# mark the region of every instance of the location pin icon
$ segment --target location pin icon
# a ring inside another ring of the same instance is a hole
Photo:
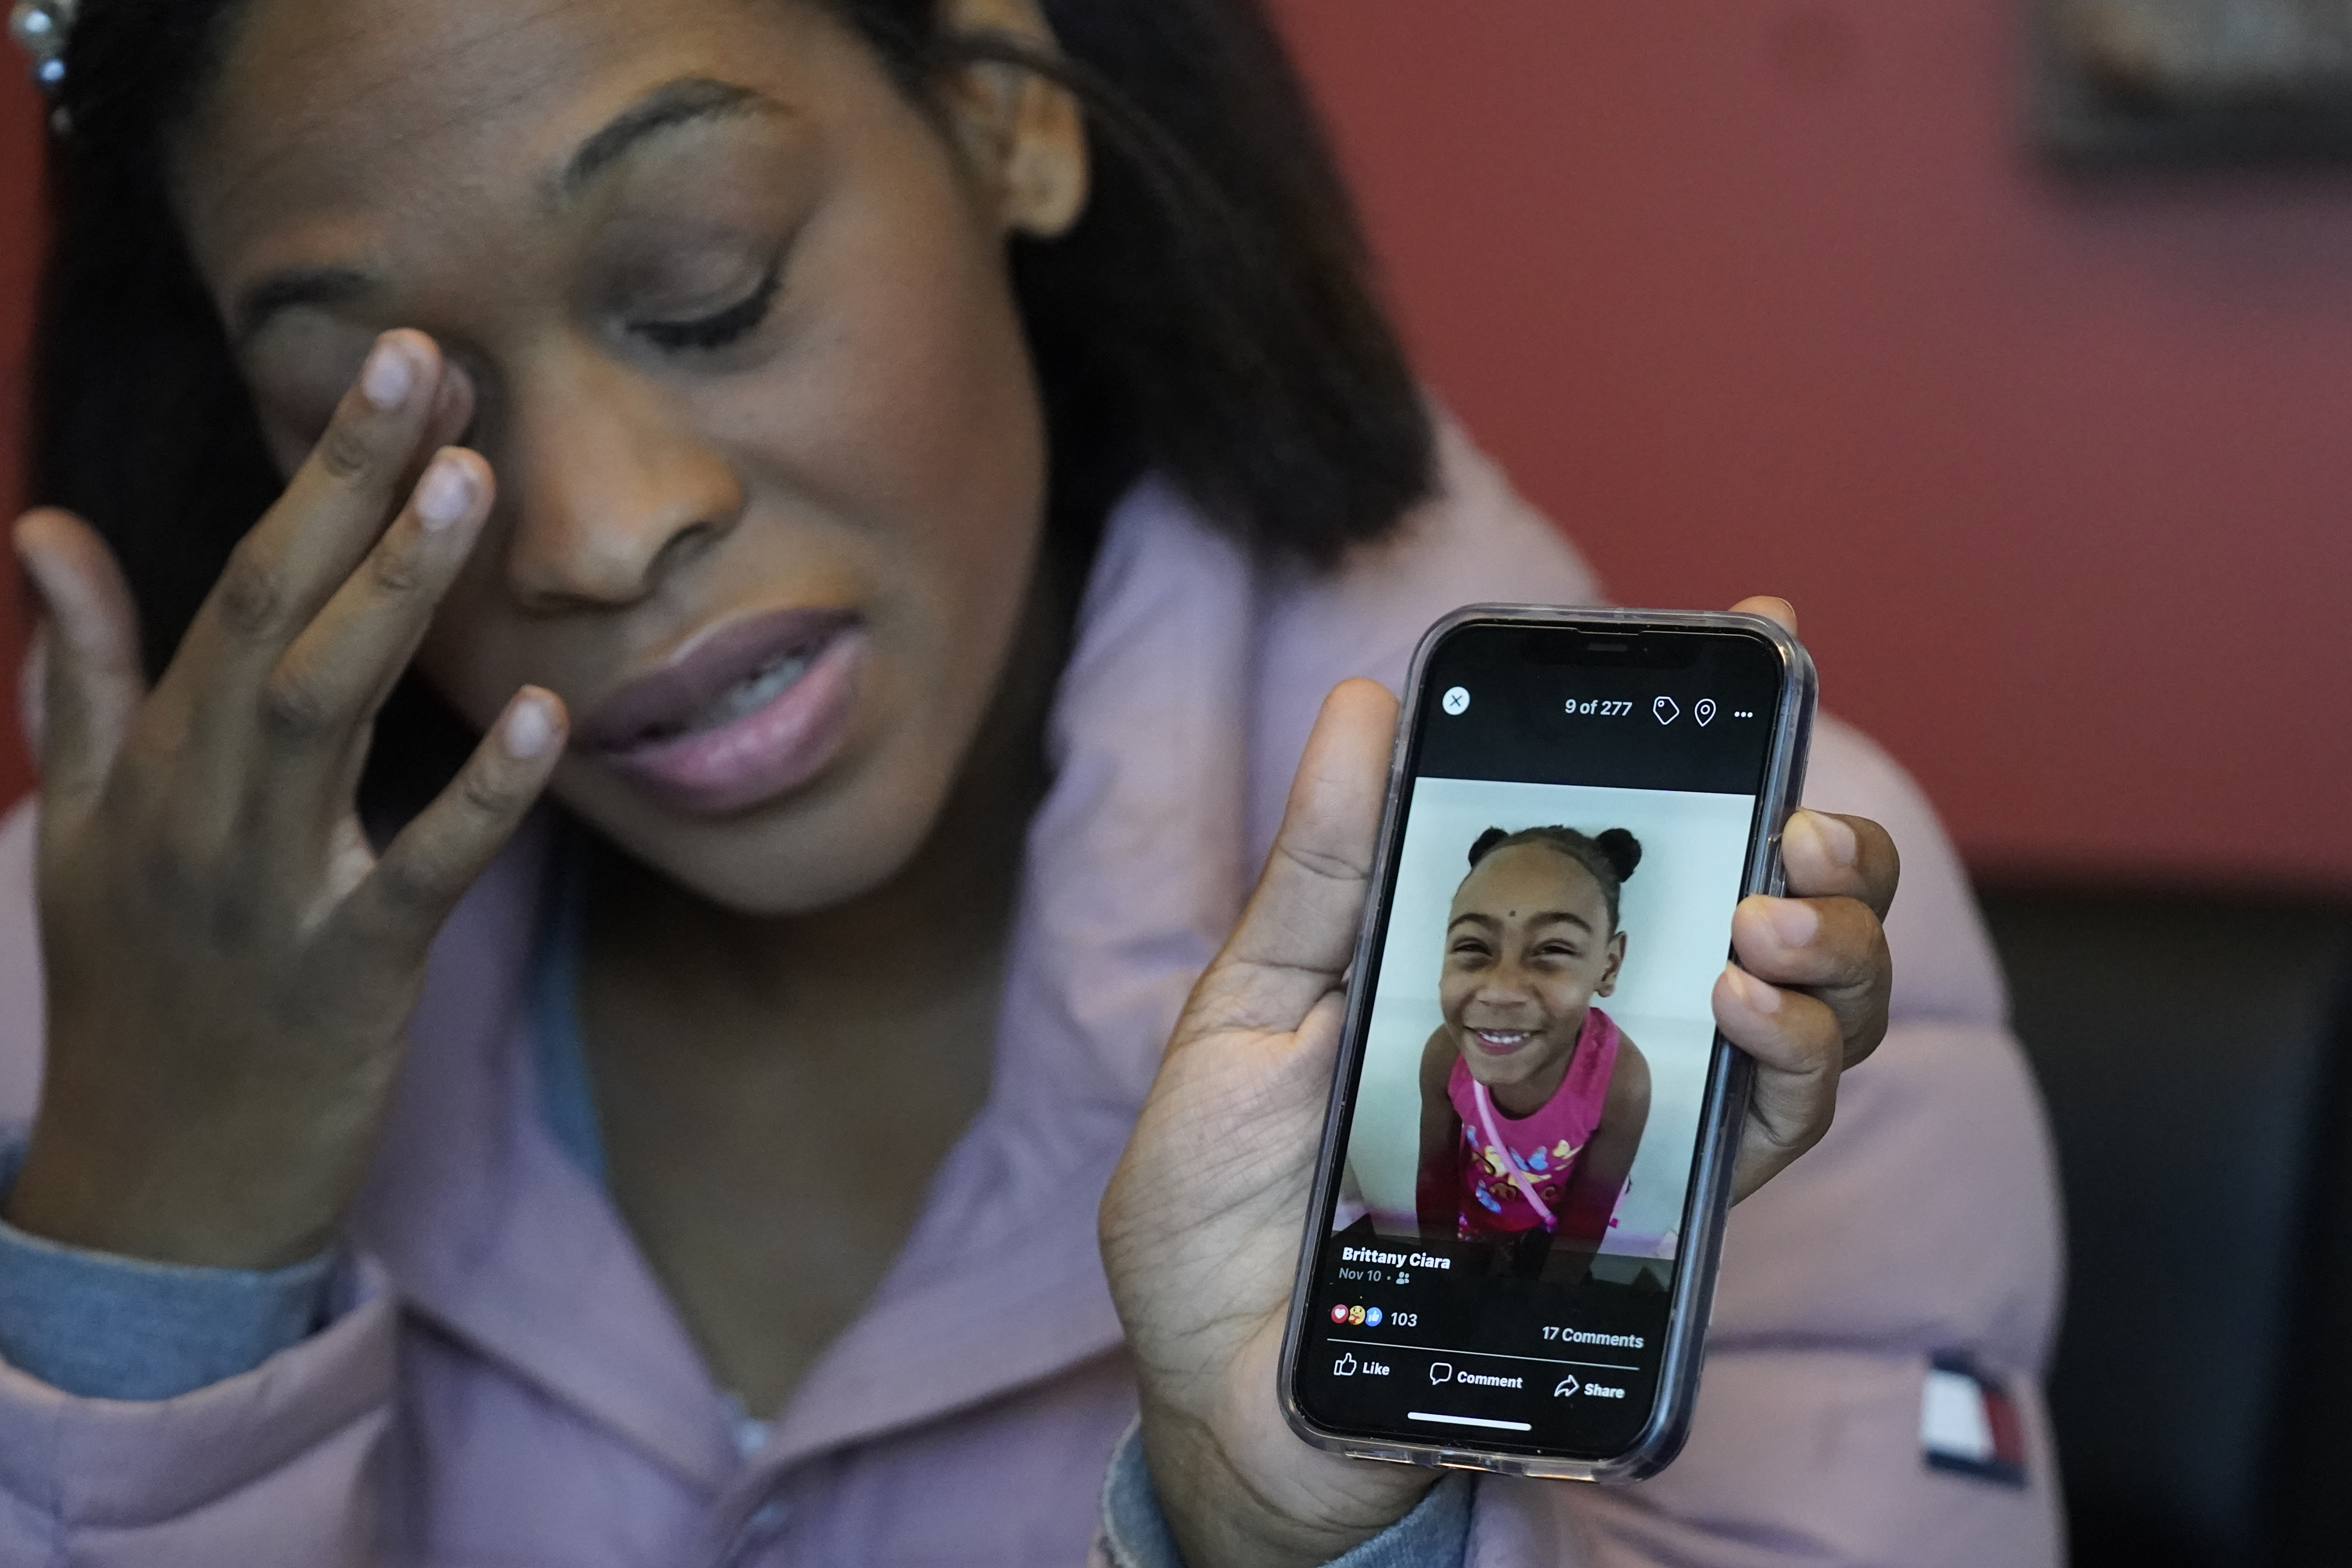
[[[1680,715],[1680,708],[1671,697],[1660,695],[1654,700],[1653,709],[1655,719],[1662,724],[1670,724]]]
[[[1706,726],[1717,714],[1717,704],[1712,698],[1703,698],[1694,704],[1693,716],[1697,724]]]

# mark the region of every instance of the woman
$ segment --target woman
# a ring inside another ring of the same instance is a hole
[[[1466,597],[1588,593],[1575,563],[1456,440],[1438,444],[1357,276],[1343,208],[1268,32],[1247,5],[1057,5],[1003,0],[88,0],[61,54],[58,246],[43,327],[39,498],[16,536],[49,626],[41,810],[9,829],[10,934],[5,1048],[30,1135],[6,1196],[0,1310],[0,1556],[124,1563],[1069,1562],[1097,1531],[1108,1460],[1113,1555],[1265,1564],[1460,1548],[1464,1490],[1307,1450],[1276,1415],[1271,1371],[1394,705],[1355,673],[1395,674],[1421,625]],[[1794,901],[1748,910],[1722,1017],[1767,1068],[1741,1177],[1749,1191],[1825,1127],[1837,1070],[1883,1031],[1893,849],[1873,823],[1821,816],[1790,830]],[[1728,1474],[1695,1505],[1482,1492],[1480,1560],[1521,1561],[1514,1529],[1744,1535],[1778,1527]],[[1965,1068],[2012,1142],[2031,1110],[1980,1041]],[[2042,1512],[1967,1500],[2000,1531],[2043,1529]]]

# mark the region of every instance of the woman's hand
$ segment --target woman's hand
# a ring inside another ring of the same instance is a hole
[[[1342,980],[1368,891],[1397,706],[1383,688],[1355,679],[1328,697],[1303,758],[1280,834],[1261,880],[1232,937],[1194,989],[1101,1212],[1105,1261],[1141,1383],[1143,1444],[1164,1513],[1192,1568],[1305,1568],[1337,1556],[1402,1518],[1437,1478],[1433,1471],[1347,1459],[1308,1447],[1287,1429],[1277,1405],[1277,1363],[1343,1015]],[[1827,1131],[1840,1071],[1868,1054],[1884,1032],[1891,968],[1878,921],[1895,892],[1893,846],[1874,823],[1798,813],[1783,835],[1790,900],[1749,899],[1734,918],[1740,964],[1717,989],[1717,1024],[1758,1059],[1757,1092],[1738,1163],[1738,1195],[1749,1193]],[[1738,606],[1789,621],[1788,606],[1774,599]]]
[[[1332,1456],[1304,1444],[1286,1425],[1277,1404],[1277,1363],[1344,1010],[1341,984],[1368,891],[1398,704],[1385,688],[1361,679],[1339,685],[1326,700],[1301,761],[1281,829],[1258,886],[1232,936],[1193,990],[1101,1211],[1104,1259],[1139,1377],[1144,1447],[1163,1510],[1190,1568],[1322,1564],[1403,1517],[1437,1477],[1432,1472]]]
[[[518,694],[455,782],[377,858],[363,837],[353,800],[373,721],[488,516],[494,479],[478,454],[446,447],[470,416],[470,389],[421,333],[386,333],[284,496],[244,539],[152,692],[142,679],[134,608],[116,563],[92,529],[64,511],[37,510],[18,522],[16,546],[47,612],[37,893],[47,990],[47,1052],[44,1093],[26,1161],[6,1203],[12,1224],[68,1244],[166,1261],[247,1268],[283,1266],[322,1249],[365,1171],[435,931],[533,803],[562,752],[565,716],[554,697],[530,688]]]
[[[1757,1062],[1750,1105],[1734,1173],[1733,1202],[1743,1200],[1818,1141],[1831,1125],[1840,1075],[1872,1054],[1886,1032],[1893,968],[1882,924],[1895,894],[1899,875],[1898,852],[1883,826],[1867,819],[1799,809],[1783,827],[1781,856],[1788,898],[1749,897],[1738,906],[1731,928],[1737,963],[1726,966],[1712,998],[1718,1028]],[[1795,612],[1783,599],[1760,597],[1741,601],[1734,610],[1767,616],[1795,633]]]

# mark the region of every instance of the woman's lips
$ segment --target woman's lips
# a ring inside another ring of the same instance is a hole
[[[754,616],[722,626],[688,644],[664,667],[623,686],[595,710],[582,727],[580,744],[670,804],[697,814],[721,815],[759,804],[805,784],[830,762],[846,728],[867,637],[855,616],[840,611],[795,609]]]
[[[1522,1030],[1512,1031],[1473,1028],[1466,1031],[1472,1041],[1485,1054],[1496,1057],[1505,1057],[1517,1052],[1537,1037],[1537,1031]]]

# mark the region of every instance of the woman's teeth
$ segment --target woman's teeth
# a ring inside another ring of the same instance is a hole
[[[1532,1037],[1534,1031],[1498,1031],[1480,1029],[1474,1031],[1488,1047],[1497,1051],[1514,1049],[1522,1045]]]
[[[761,709],[778,698],[804,674],[814,660],[808,653],[795,653],[785,657],[742,679],[677,726],[670,734],[686,734],[717,728]]]

